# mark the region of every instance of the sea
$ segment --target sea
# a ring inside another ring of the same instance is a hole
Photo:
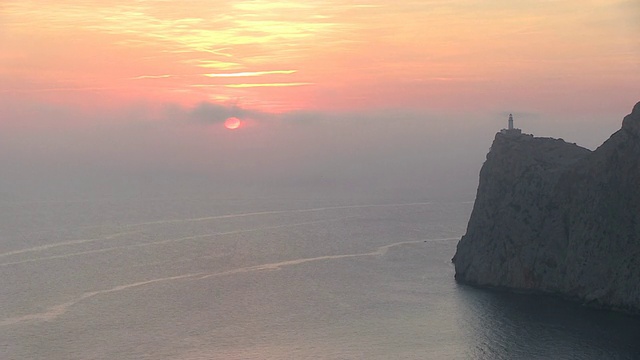
[[[307,195],[273,196],[193,194],[189,195],[36,200],[4,199],[0,203],[0,360],[145,359],[154,360],[255,359],[640,359],[640,319],[623,314],[591,309],[551,297],[515,294],[478,289],[455,283],[452,260],[458,240],[464,234],[474,199],[458,200]]]

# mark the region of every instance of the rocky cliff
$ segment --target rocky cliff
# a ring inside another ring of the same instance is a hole
[[[556,139],[534,137],[530,135],[498,133],[480,173],[480,180],[476,199],[466,233],[459,242],[454,259],[457,281],[471,285],[550,293],[581,301],[589,305],[616,309],[640,314],[640,101],[623,121],[622,127],[594,152]]]

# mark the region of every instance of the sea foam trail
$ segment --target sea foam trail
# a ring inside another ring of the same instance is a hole
[[[3,257],[20,254],[31,252],[36,252],[46,250],[53,248],[64,246],[71,246],[75,245],[101,241],[114,239],[124,235],[128,235],[140,232],[141,231],[126,231],[124,232],[119,232],[110,234],[100,237],[85,239],[81,239],[65,241],[63,242],[44,245],[34,247],[11,251],[3,253],[0,253],[0,258]]]
[[[88,292],[84,293],[78,297],[67,302],[50,307],[44,312],[30,314],[17,317],[8,318],[0,322],[0,326],[6,326],[18,324],[26,322],[34,322],[51,321],[65,314],[69,308],[77,304],[82,301],[89,299],[98,295],[106,294],[143,286],[155,283],[193,278],[203,274],[201,273],[195,273],[163,278],[154,279],[146,281],[117,286],[110,289]]]
[[[294,227],[328,222],[344,220],[352,217],[342,217],[340,218],[319,220],[288,224],[248,229],[244,229],[224,232],[212,233],[189,236],[135,244],[118,246],[92,250],[71,253],[51,256],[28,259],[11,262],[0,263],[0,267],[50,260],[67,258],[84,255],[108,252],[124,249],[129,249],[160,245],[178,242],[200,240],[215,237],[245,233],[277,229],[281,228]],[[17,254],[27,252],[27,249],[22,251],[12,252]],[[54,247],[53,244],[47,248]],[[83,240],[82,243],[89,242]]]
[[[358,257],[373,256],[382,256],[386,254],[390,248],[403,245],[417,243],[452,240],[458,238],[447,238],[443,239],[419,240],[399,242],[379,247],[375,251],[364,253],[329,255],[317,257],[296,259],[273,263],[264,264],[240,268],[223,272],[204,275],[200,279],[243,273],[266,270],[279,270],[283,267],[303,264],[305,263],[326,260],[332,260]]]
[[[445,241],[458,240],[458,237],[452,238],[428,239],[399,242],[381,246],[370,252],[364,253],[330,255],[307,258],[302,258],[278,262],[239,268],[221,272],[213,273],[193,273],[155,279],[117,286],[109,289],[87,292],[82,294],[76,298],[60,304],[49,307],[46,311],[15,317],[8,318],[0,321],[0,327],[20,324],[22,323],[52,321],[65,314],[73,306],[83,301],[99,295],[123,291],[134,288],[163,282],[179,280],[202,280],[215,277],[219,277],[259,271],[279,270],[284,267],[298,265],[311,262],[371,256],[384,256],[391,248],[409,244],[429,242],[440,242]]]
[[[275,210],[256,212],[241,213],[202,217],[175,219],[170,219],[124,225],[127,227],[132,227],[154,225],[188,222],[195,222],[233,218],[266,215],[283,214],[317,212],[330,210],[351,209],[365,208],[386,207],[391,207],[414,206],[431,204],[431,202],[416,202],[414,203],[379,204],[357,205],[350,205],[312,208],[283,210]]]
[[[122,228],[140,227],[167,224],[195,222],[237,218],[266,215],[317,212],[332,210],[365,208],[386,207],[397,207],[427,205],[431,202],[416,202],[413,203],[379,204],[357,205],[350,205],[300,209],[280,210],[273,210],[269,211],[241,213],[202,217],[175,219],[170,219],[122,225]],[[0,253],[0,258],[3,257],[31,252],[35,252],[63,246],[71,246],[85,243],[107,241],[125,235],[143,231],[141,230],[133,230],[131,231],[122,231],[95,238],[87,239],[70,240],[58,243],[44,245]],[[0,264],[2,266],[35,261],[34,259],[24,261]],[[102,250],[96,250],[94,251],[78,252],[77,255],[92,253],[97,252],[102,252]],[[47,257],[41,259],[53,259],[65,257],[65,255]],[[115,247],[109,249],[117,249],[122,247]],[[91,227],[82,227],[85,228],[93,228]]]
[[[399,242],[381,246],[370,252],[363,253],[347,254],[329,255],[307,258],[302,258],[258,265],[240,268],[222,272],[203,275],[200,279],[204,279],[212,277],[265,270],[278,270],[283,267],[302,264],[310,262],[358,257],[373,256],[384,256],[391,248],[409,244],[447,241],[458,240],[458,237],[454,237],[450,238],[426,239]]]

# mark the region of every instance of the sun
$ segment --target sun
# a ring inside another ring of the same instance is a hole
[[[235,117],[230,117],[226,119],[224,123],[225,128],[229,129],[230,130],[234,130],[239,128],[241,124],[241,120],[239,118]]]

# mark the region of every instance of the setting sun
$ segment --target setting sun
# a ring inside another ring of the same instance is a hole
[[[236,117],[230,117],[226,119],[224,124],[225,128],[229,129],[230,130],[234,130],[239,128],[241,124],[241,120]]]
[[[640,35],[640,0],[46,0],[0,0],[0,359],[359,359],[504,359],[515,358],[640,359]]]

